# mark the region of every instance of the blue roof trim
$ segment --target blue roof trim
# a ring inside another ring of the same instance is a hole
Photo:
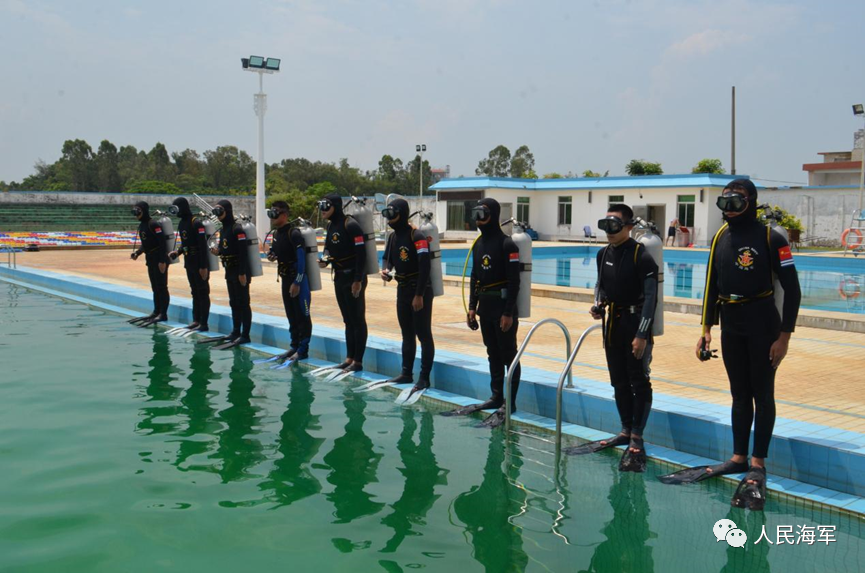
[[[530,191],[561,190],[636,189],[696,187],[725,187],[732,179],[749,177],[745,175],[681,174],[652,176],[555,179],[530,179],[487,177],[473,177],[453,179],[443,179],[429,188],[436,191],[487,189],[491,188],[525,190]],[[762,185],[755,182],[758,188],[766,188]]]

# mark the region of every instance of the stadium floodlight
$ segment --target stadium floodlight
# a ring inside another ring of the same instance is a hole
[[[265,213],[264,150],[264,117],[267,107],[266,95],[263,91],[263,75],[279,72],[281,60],[276,58],[268,58],[252,55],[247,58],[241,58],[242,68],[246,71],[259,73],[259,92],[254,95],[254,110],[258,120],[258,148],[256,178],[255,225],[262,232],[270,225]]]

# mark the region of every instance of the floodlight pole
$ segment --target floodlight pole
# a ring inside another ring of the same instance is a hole
[[[265,175],[264,152],[264,118],[267,107],[267,100],[266,95],[263,91],[263,72],[259,70],[259,92],[254,95],[254,110],[258,118],[258,144],[256,186],[255,213],[255,224],[259,234],[260,235],[266,231],[265,226],[267,219],[265,209]]]
[[[859,202],[858,207],[859,211],[858,218],[863,219],[863,191],[865,191],[865,133],[863,133],[862,144],[862,157],[860,170],[859,193]],[[863,115],[863,119],[865,119],[865,115]]]

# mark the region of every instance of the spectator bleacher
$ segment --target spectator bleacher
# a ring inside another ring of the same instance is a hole
[[[104,232],[131,231],[137,228],[138,223],[131,213],[129,205],[99,205],[42,203],[0,203],[0,232],[100,231]],[[168,203],[164,205],[151,205],[151,213],[156,210],[167,211]]]

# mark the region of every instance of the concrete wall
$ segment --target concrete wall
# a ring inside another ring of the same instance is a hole
[[[840,246],[840,235],[850,224],[853,211],[859,207],[859,188],[850,186],[846,188],[830,189],[805,188],[773,189],[761,190],[759,196],[761,202],[777,205],[800,218],[805,228],[802,239],[815,239],[814,245]]]
[[[163,205],[170,204],[175,197],[171,195],[160,194],[110,193],[60,192],[24,191],[0,192],[0,204],[18,203],[47,204],[119,205],[131,205],[138,201],[145,201],[152,205]],[[254,196],[234,196],[209,195],[201,197],[212,205],[224,198],[230,200],[236,212],[254,216]],[[191,202],[192,196],[188,196]]]

